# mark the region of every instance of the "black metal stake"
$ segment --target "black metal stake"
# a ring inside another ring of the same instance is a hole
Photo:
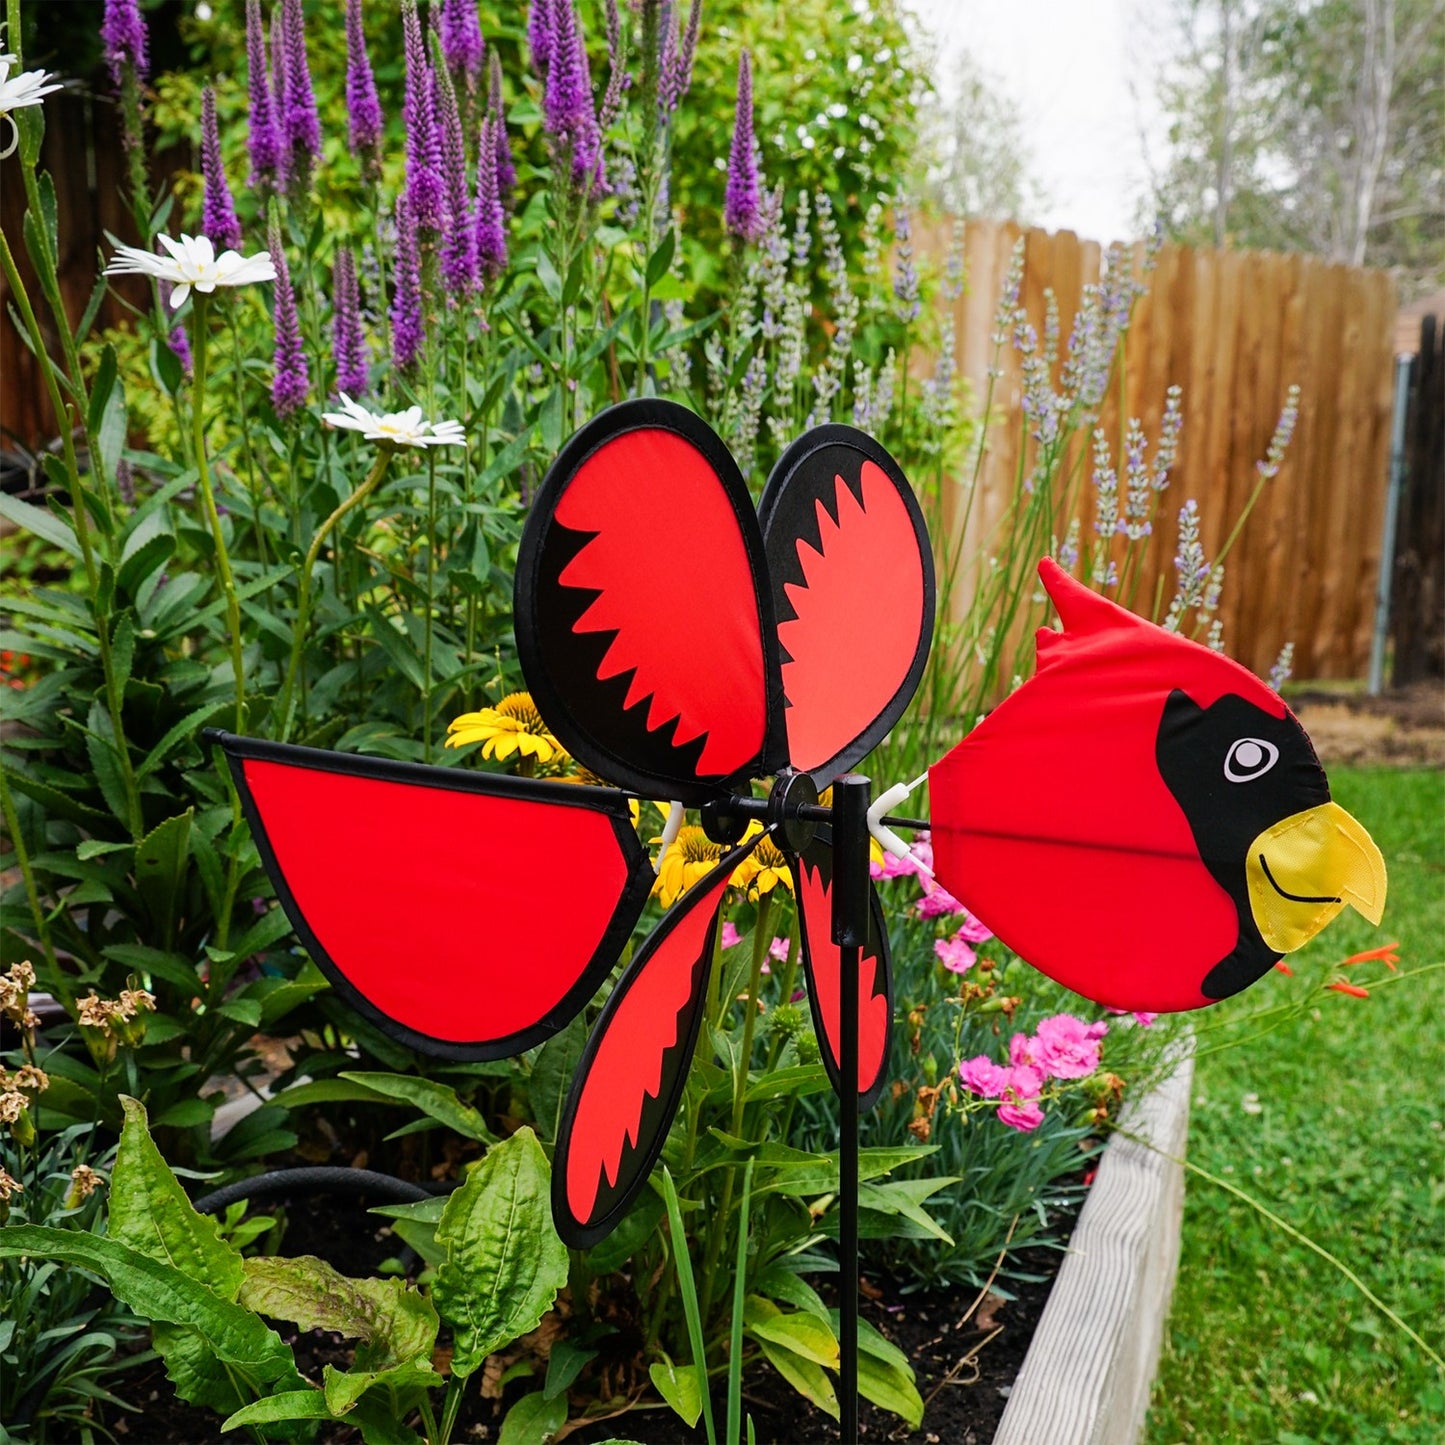
[[[840,1424],[842,1445],[858,1445],[858,1423],[858,980],[862,947],[866,943],[869,914],[869,837],[867,813],[872,795],[869,778],[848,773],[833,783],[833,941],[840,947],[839,1070],[841,1089],[840,1107],[839,1272],[840,1322]]]

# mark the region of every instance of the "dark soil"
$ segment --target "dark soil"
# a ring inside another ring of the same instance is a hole
[[[864,1276],[863,1315],[912,1361],[926,1406],[923,1426],[914,1433],[896,1417],[863,1402],[859,1429],[862,1440],[982,1445],[991,1440],[1040,1316],[1061,1256],[1056,1250],[1025,1250],[1010,1260],[1015,1276],[986,1295],[970,1317],[980,1292],[972,1289],[905,1294],[894,1280]],[[285,1202],[280,1254],[315,1254],[350,1276],[375,1274],[382,1261],[399,1253],[398,1242],[378,1217],[365,1214],[366,1201],[314,1198]],[[641,1407],[568,1433],[575,1445],[596,1445],[619,1438],[651,1445],[689,1445],[706,1440],[703,1430],[691,1431],[668,1409],[640,1405],[654,1399],[641,1361],[602,1358],[584,1374],[572,1393],[577,1410],[602,1395],[635,1400]],[[108,1411],[107,1422],[126,1445],[202,1445],[243,1438],[237,1433],[222,1437],[217,1416],[177,1400],[160,1361],[151,1361],[121,1376],[112,1388],[137,1411],[120,1417]],[[840,1440],[837,1423],[811,1406],[764,1363],[757,1362],[745,1374],[744,1409],[752,1418],[760,1445],[819,1445]],[[474,1378],[453,1435],[454,1442],[497,1441],[507,1408],[539,1383],[537,1377],[514,1381],[497,1397],[485,1398],[480,1383],[491,1371]],[[295,1350],[301,1374],[318,1381],[325,1364],[344,1370],[351,1361],[351,1344],[325,1331],[299,1334],[283,1325],[277,1328]],[[337,1426],[318,1437],[323,1445],[360,1445],[357,1431]],[[556,1316],[549,1316],[530,1343],[544,1353],[558,1333]],[[719,1392],[713,1403],[719,1430],[726,1416],[725,1397]],[[1059,1226],[1062,1237],[1073,1227],[1070,1219]],[[826,1278],[813,1279],[827,1297]],[[605,1365],[601,1380],[592,1372]]]
[[[1308,685],[1290,694],[1289,701],[1312,740],[1323,765],[1345,764],[1358,766],[1445,767],[1445,686],[1435,680],[1384,693],[1378,697]]]

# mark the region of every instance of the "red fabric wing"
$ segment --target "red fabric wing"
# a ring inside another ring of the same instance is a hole
[[[380,1025],[416,1048],[453,1057],[494,1058],[521,1052],[563,1027],[599,986],[628,937],[647,896],[651,873],[622,798],[606,792],[229,739],[226,744],[258,845],[286,911],[318,964]],[[566,861],[564,875],[548,862]]]
[[[1203,708],[1230,692],[1280,716],[1285,707],[1257,678],[1227,658],[1151,624],[1095,595],[1047,560],[1039,570],[1064,622],[1064,631],[1040,630],[1037,674],[1001,704],[930,772],[934,857],[939,881],[1024,959],[1078,993],[1114,1008],[1157,1011],[1184,1010],[1210,1003],[1199,987],[1210,968],[1233,949],[1240,929],[1235,905],[1201,860],[1188,819],[1158,771],[1156,741],[1167,698],[1177,688]]]
[[[517,577],[517,630],[524,671],[538,706],[561,741],[596,772],[623,785],[695,801],[762,769],[776,684],[775,644],[770,636],[760,534],[746,487],[722,444],[692,412],[651,399],[611,408],[570,441],[550,473],[527,526]]]
[[[926,659],[932,633],[934,602],[932,561],[922,517],[905,477],[878,443],[849,428],[829,426],[808,433],[783,456],[768,485],[761,508],[777,618],[789,761],[794,768],[811,773],[821,786],[857,761],[889,730],[911,698]]]
[[[623,975],[595,1024],[563,1113],[553,1174],[553,1212],[561,1238],[579,1248],[595,1243],[615,1226],[650,1172],[670,1128],[684,1086],[704,1008],[707,981],[713,957],[718,910],[731,874],[754,844],[730,854],[664,917]]]
[[[824,1063],[836,1090],[841,1090],[841,950],[832,940],[832,847],[823,829],[793,863],[812,1013]],[[859,1063],[858,1084],[862,1108],[875,1102],[885,1082],[892,1018],[892,995],[890,963],[879,898],[870,883],[870,920],[867,946],[861,952],[858,977]]]

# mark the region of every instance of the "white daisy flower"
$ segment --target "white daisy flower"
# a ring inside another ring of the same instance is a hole
[[[12,111],[28,106],[39,105],[44,96],[62,88],[61,84],[49,84],[54,78],[52,74],[39,70],[22,72],[12,78],[8,72],[18,59],[13,53],[0,54],[0,118],[9,121],[12,133],[11,143],[0,153],[0,158],[8,157],[19,145],[19,131],[10,115]]]
[[[203,235],[194,237],[183,234],[178,241],[159,233],[154,239],[169,254],[159,255],[126,245],[119,245],[116,256],[104,270],[107,275],[140,274],[172,283],[171,307],[178,310],[193,289],[208,295],[219,286],[236,286],[275,280],[276,272],[268,251],[244,258],[234,250],[226,250],[216,257],[211,239]]]
[[[465,444],[466,438],[461,424],[453,419],[434,423],[423,418],[421,407],[413,406],[402,412],[381,414],[372,412],[353,400],[343,392],[340,394],[343,411],[323,413],[323,420],[335,427],[359,431],[367,439],[397,446],[418,447]]]

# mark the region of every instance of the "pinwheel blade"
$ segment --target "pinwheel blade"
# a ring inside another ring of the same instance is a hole
[[[283,907],[311,956],[346,1000],[390,1035],[420,1051],[456,1059],[492,1059],[520,1053],[564,1027],[607,977],[645,904],[653,876],[622,794],[609,790],[423,766],[221,735],[222,743],[259,851]]]

